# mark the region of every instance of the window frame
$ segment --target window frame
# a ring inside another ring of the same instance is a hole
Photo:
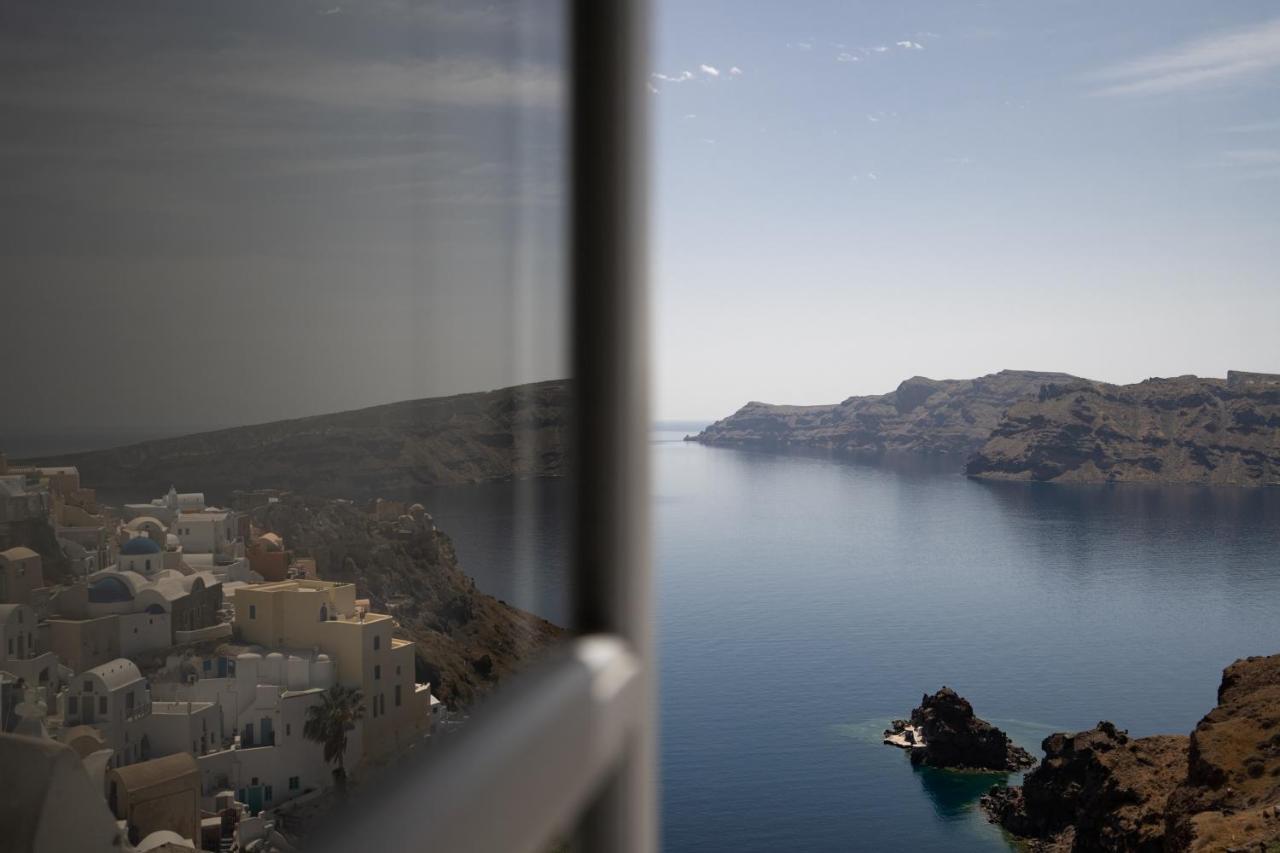
[[[314,832],[309,850],[422,850],[424,827],[434,850],[542,853],[558,839],[571,835],[582,853],[652,853],[658,848],[655,779],[656,706],[650,667],[653,646],[649,557],[647,298],[644,287],[647,136],[645,74],[649,9],[645,0],[566,0],[568,48],[565,71],[569,185],[567,212],[573,396],[573,555],[571,567],[574,639],[508,681],[473,714],[464,731],[381,772],[351,803]]]

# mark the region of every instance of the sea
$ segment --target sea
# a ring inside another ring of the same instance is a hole
[[[674,853],[741,853],[767,851],[1010,851],[1012,842],[977,809],[978,798],[994,785],[1017,784],[1017,774],[975,774],[912,768],[904,751],[880,744],[882,729],[945,684],[969,699],[978,712],[1036,755],[1045,735],[1112,721],[1135,736],[1189,731],[1213,705],[1223,666],[1242,656],[1280,652],[1280,490],[1133,485],[1075,486],[973,481],[959,474],[957,464],[893,464],[707,447],[681,440],[700,424],[666,424],[651,433],[658,652],[662,849]],[[562,482],[472,487],[434,496],[432,512],[456,541],[461,562],[484,590],[555,619],[565,617],[568,599],[562,570],[566,556]]]

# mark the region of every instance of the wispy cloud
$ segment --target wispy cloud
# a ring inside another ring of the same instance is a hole
[[[1233,150],[1225,152],[1225,156],[1233,162],[1246,165],[1280,165],[1280,148],[1254,148],[1250,149]]]
[[[1088,76],[1102,85],[1093,94],[1107,96],[1129,96],[1156,95],[1225,85],[1262,74],[1280,66],[1280,17],[1245,28],[1216,33],[1194,39],[1170,50],[1111,66]]]
[[[336,6],[328,9],[320,10],[317,14],[324,16],[329,16],[339,14],[342,12],[342,8],[340,6]]]
[[[1250,122],[1224,127],[1219,130],[1224,133],[1241,134],[1264,133],[1274,131],[1280,131],[1280,119],[1274,119],[1272,120],[1266,120]]]
[[[813,49],[814,45],[812,41],[801,41],[797,42],[787,42],[786,47],[802,51],[810,51]]]
[[[713,77],[719,77],[721,73],[719,69],[713,66],[706,64],[701,64],[698,69],[704,74]]]
[[[676,74],[670,75],[656,72],[651,75],[652,78],[666,83],[682,83],[693,79],[695,75],[691,71],[683,70]]]
[[[740,76],[744,73],[741,68],[735,65],[730,67],[729,72],[730,76]]]
[[[860,62],[860,57],[847,51],[843,51],[836,56],[836,61],[842,63]]]
[[[909,40],[903,40],[895,43],[897,47],[914,50],[922,50],[923,46],[917,42]]]

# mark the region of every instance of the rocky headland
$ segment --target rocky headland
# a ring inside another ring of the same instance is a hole
[[[1069,374],[1029,371],[1007,370],[974,379],[936,380],[918,376],[906,380],[888,394],[851,397],[836,405],[794,406],[749,402],[734,414],[707,427],[691,440],[710,445],[772,450],[801,449],[860,454],[907,453],[964,458],[984,444],[1010,404],[1037,393],[1044,384],[1074,381]]]
[[[321,579],[356,583],[358,597],[370,599],[373,611],[389,613],[397,620],[399,634],[416,642],[418,679],[432,683],[434,694],[451,708],[463,710],[566,634],[560,627],[481,592],[459,566],[452,540],[429,519],[383,519],[348,501],[287,495],[277,502],[259,506],[251,513],[255,527],[280,534],[298,556],[313,557]]]
[[[1018,771],[1034,765],[1035,759],[1025,750],[1012,743],[1003,731],[976,716],[970,703],[950,688],[944,686],[933,695],[923,695],[920,706],[913,710],[909,720],[894,720],[890,728],[883,733],[885,743],[910,749],[911,764],[950,769],[1004,771]]]
[[[84,482],[93,484],[100,497],[111,500],[161,494],[172,485],[195,484],[213,501],[226,504],[234,491],[267,488],[328,497],[406,497],[425,486],[448,485],[562,475],[565,470],[565,441],[572,393],[570,380],[558,380],[483,392],[401,402],[351,411],[221,430],[25,462],[37,464],[75,465]]]
[[[1067,851],[1253,851],[1269,853],[1280,850],[1280,655],[1239,660],[1224,671],[1216,705],[1189,734],[1131,738],[1108,721],[1080,734],[1052,734],[1042,743],[1045,757],[1019,787],[994,788],[981,802],[989,817],[1036,851],[1063,853]]]
[[[980,479],[1072,483],[1140,482],[1246,486],[1280,485],[1280,375],[1230,371],[1225,379],[1184,376],[1116,386],[1059,373],[1003,371],[970,380],[907,379],[889,394],[850,398],[839,404],[819,406],[782,406],[753,402],[688,439],[710,445],[776,451],[820,451],[858,456],[896,454],[953,459],[969,476]]]

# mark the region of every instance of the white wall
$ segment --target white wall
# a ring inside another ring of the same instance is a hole
[[[223,719],[218,704],[210,703],[201,708],[202,702],[192,705],[185,701],[169,702],[153,701],[152,712],[147,719],[146,731],[152,759],[184,751],[199,756],[204,751],[221,750],[224,737]]]
[[[170,616],[167,612],[162,614],[142,613],[119,614],[120,638],[120,656],[131,658],[148,651],[168,648],[171,644]]]

